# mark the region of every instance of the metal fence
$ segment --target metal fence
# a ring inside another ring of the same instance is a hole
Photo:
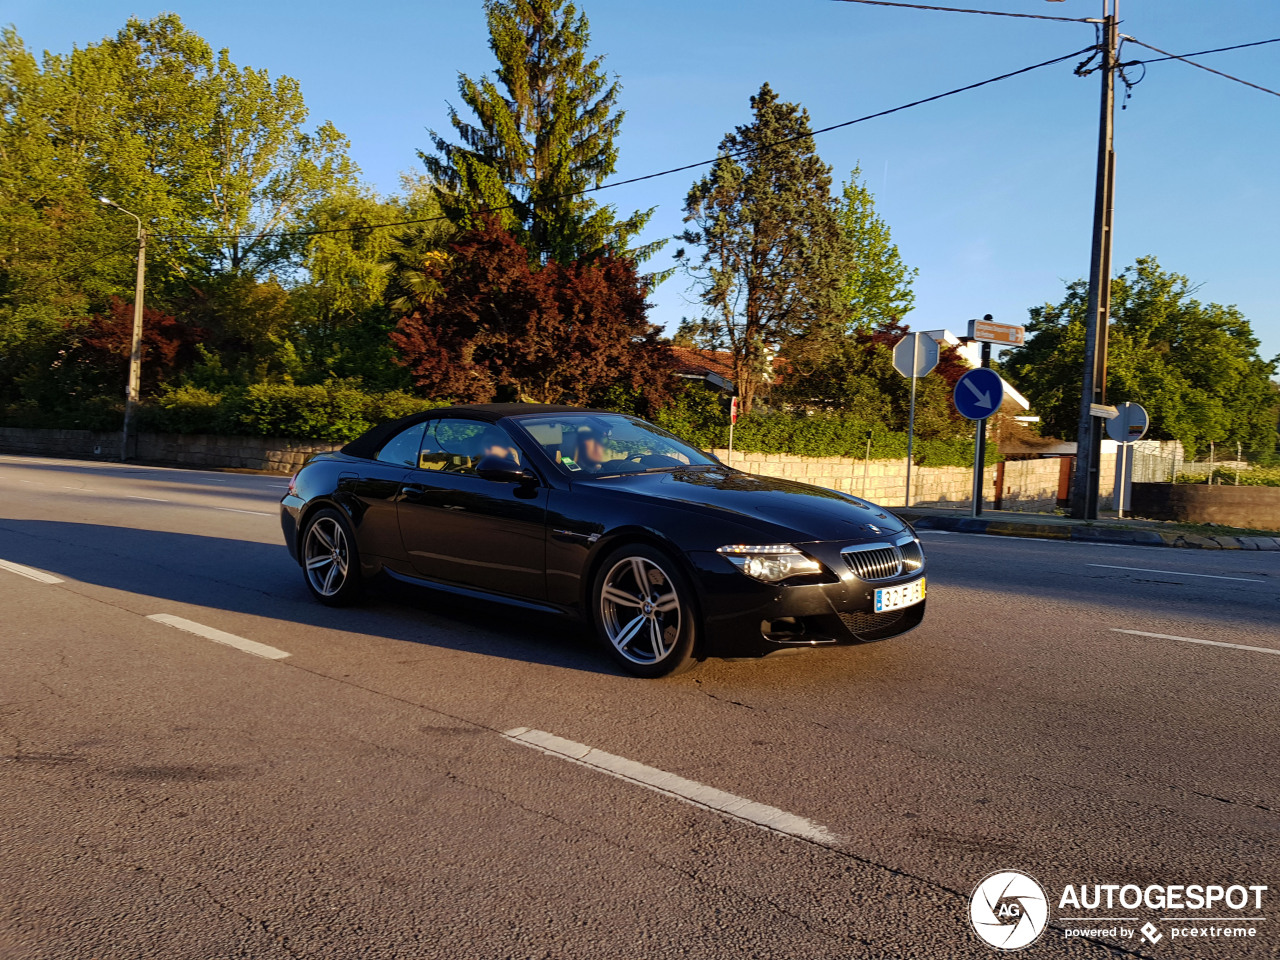
[[[1249,470],[1250,466],[1246,461],[1234,459],[1224,460],[1214,458],[1192,461],[1185,460],[1185,451],[1179,441],[1141,441],[1134,444],[1132,481],[1137,482],[1173,482],[1178,475],[1208,477],[1216,470],[1244,472]]]
[[[1185,452],[1180,441],[1139,441],[1133,444],[1133,470],[1132,481],[1137,482],[1172,482],[1177,473],[1184,472]]]

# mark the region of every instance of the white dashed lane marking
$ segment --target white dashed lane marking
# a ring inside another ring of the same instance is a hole
[[[1115,628],[1111,628],[1112,632],[1158,639],[1164,639],[1203,645],[1222,647],[1266,654],[1280,655],[1280,648],[1271,648],[1194,638]]]
[[[266,659],[279,660],[289,657],[289,653],[273,647],[232,634],[183,618],[167,614],[155,614],[147,616],[147,619],[223,644]]]
[[[808,819],[615,755],[542,731],[519,727],[501,734],[505,739],[683,801],[768,830],[830,846],[841,842],[841,838],[822,825]]]
[[[41,583],[51,584],[64,583],[62,579],[37,569],[3,560],[0,560],[0,568]]]
[[[129,495],[125,498],[132,499],[156,502],[171,502],[166,499],[149,497],[134,495]]]

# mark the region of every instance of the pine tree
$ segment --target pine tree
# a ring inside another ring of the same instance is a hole
[[[865,332],[897,323],[914,306],[914,293],[910,287],[919,271],[906,265],[891,238],[889,227],[876,211],[874,197],[864,181],[860,167],[855,166],[837,204],[837,216],[848,247],[849,267],[840,296],[849,332]]]
[[[613,206],[601,206],[582,192],[601,184],[614,172],[618,155],[615,141],[625,114],[616,107],[620,84],[606,76],[602,56],[588,57],[589,21],[567,0],[484,0],[492,50],[499,64],[494,75],[475,80],[462,74],[459,84],[461,98],[477,118],[473,124],[451,108],[449,117],[460,142],[454,144],[432,131],[436,154],[420,154],[432,178],[445,190],[448,209],[462,227],[477,228],[490,211],[521,240],[535,261],[567,263],[609,252],[622,253],[650,219],[652,208],[618,221]],[[632,259],[643,261],[661,247],[661,242],[629,250]]]
[[[729,349],[733,358],[736,386],[745,413],[749,411],[763,384],[769,379],[773,351],[786,355],[806,349],[805,340],[828,339],[842,322],[841,287],[845,279],[848,251],[830,192],[832,170],[817,156],[806,109],[781,101],[766,82],[751,100],[754,119],[723,138],[719,146],[719,158],[705,177],[691,188],[685,203],[685,222],[692,224],[681,239],[703,249],[698,257],[679,252],[705,310],[702,317],[687,327],[703,345]]]

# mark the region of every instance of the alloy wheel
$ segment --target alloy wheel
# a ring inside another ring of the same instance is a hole
[[[680,638],[682,610],[679,595],[672,580],[659,564],[645,557],[629,556],[618,561],[605,575],[600,595],[600,614],[604,631],[619,654],[627,660],[642,665],[656,664],[668,656]]]
[[[335,597],[347,582],[350,560],[350,551],[345,531],[337,520],[329,516],[321,516],[308,529],[304,552],[304,562],[307,577],[313,589],[322,597]]]

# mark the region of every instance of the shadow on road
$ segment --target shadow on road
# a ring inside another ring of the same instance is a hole
[[[491,603],[458,598],[444,592],[376,581],[362,605],[339,609],[322,606],[311,599],[298,568],[283,546],[199,535],[60,521],[0,519],[0,558],[44,570],[64,578],[162,600],[263,617],[309,627],[341,631],[595,673],[622,675],[583,627],[563,619]]]

